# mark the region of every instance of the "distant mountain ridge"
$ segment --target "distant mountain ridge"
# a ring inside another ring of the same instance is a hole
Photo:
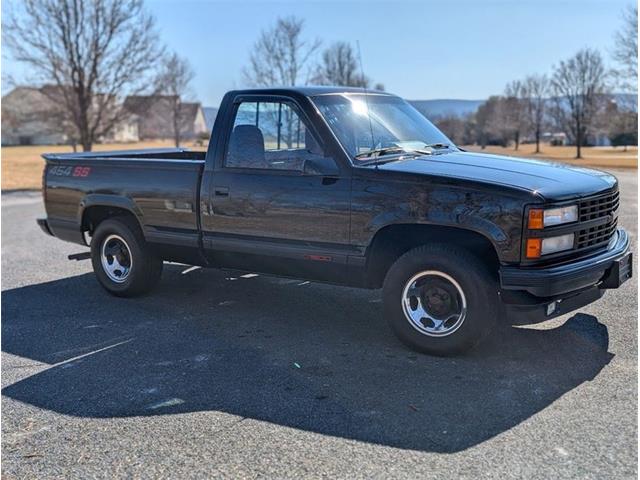
[[[486,100],[443,99],[433,99],[431,100],[408,100],[408,102],[429,119],[434,120],[447,116],[463,117],[474,114]],[[620,93],[614,93],[613,96],[618,102],[624,102],[628,105],[632,105],[637,110],[637,98],[634,94]],[[218,111],[217,107],[203,107],[205,117],[207,125],[210,129],[212,128]]]
[[[445,116],[451,116],[461,117],[476,113],[475,112],[486,100],[472,100],[450,99],[434,99],[432,100],[408,100],[417,110],[427,117],[432,119]]]
[[[434,119],[439,117],[451,115],[460,117],[475,113],[484,100],[470,100],[448,99],[436,99],[432,100],[408,100],[415,108],[428,118]],[[218,111],[218,107],[203,107],[203,110],[207,125],[210,129],[212,128]]]

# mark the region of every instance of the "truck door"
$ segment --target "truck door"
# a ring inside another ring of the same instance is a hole
[[[349,246],[350,192],[350,177],[341,174],[334,159],[326,155],[321,143],[310,127],[310,123],[302,111],[292,100],[262,97],[239,102],[234,105],[233,122],[222,164],[216,166],[211,179],[208,210],[204,213],[202,223],[204,245],[212,262],[217,265],[289,275],[331,280],[344,275]]]

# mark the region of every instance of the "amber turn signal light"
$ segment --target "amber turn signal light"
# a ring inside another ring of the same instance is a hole
[[[542,239],[538,238],[531,238],[526,240],[526,258],[531,259],[535,258],[539,258],[541,254]]]
[[[536,230],[544,228],[544,211],[541,209],[530,209],[528,219],[528,229]]]

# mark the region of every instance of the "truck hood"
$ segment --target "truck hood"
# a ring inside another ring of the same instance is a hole
[[[383,164],[377,167],[381,170],[442,177],[461,178],[479,182],[505,186],[529,191],[549,201],[559,201],[592,195],[612,188],[618,182],[614,176],[601,171],[564,164],[521,158],[459,151],[443,154],[422,156],[400,161]]]

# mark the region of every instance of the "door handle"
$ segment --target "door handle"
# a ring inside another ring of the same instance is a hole
[[[214,187],[214,195],[217,196],[229,196],[229,191],[228,187]]]

